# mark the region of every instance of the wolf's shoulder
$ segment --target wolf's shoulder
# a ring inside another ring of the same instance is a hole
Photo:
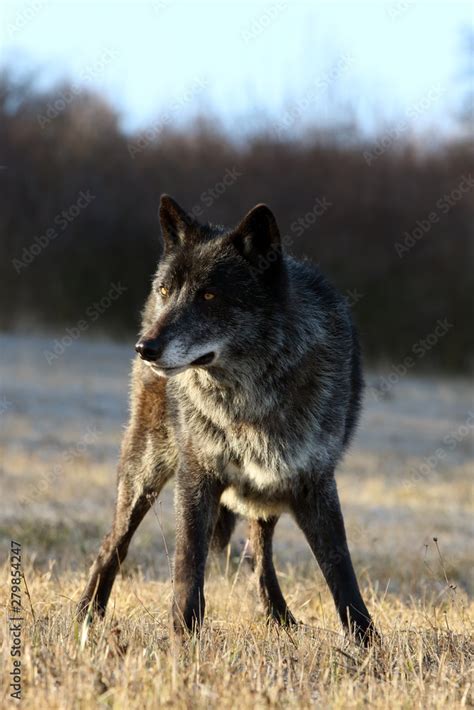
[[[323,273],[317,264],[306,259],[302,260],[286,256],[287,271],[289,279],[290,297],[299,300],[303,303],[312,306],[318,310],[320,314],[325,311],[333,313],[337,311],[342,315],[347,309],[346,299],[341,293]]]

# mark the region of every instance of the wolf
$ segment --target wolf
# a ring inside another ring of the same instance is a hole
[[[249,534],[259,592],[267,616],[282,624],[296,623],[280,589],[272,558],[272,537],[280,514],[290,512],[303,532],[324,575],[344,627],[363,643],[369,643],[377,632],[361,596],[349,552],[334,473],[354,431],[359,416],[363,379],[358,339],[346,300],[312,263],[295,260],[284,251],[276,219],[268,206],[259,203],[232,229],[200,223],[168,195],[161,196],[159,213],[164,248],[146,305],[132,375],[130,421],[123,440],[119,465],[116,508],[111,531],[104,539],[77,609],[81,619],[89,611],[104,615],[115,577],[126,555],[131,538],[166,482],[175,475],[176,546],[174,563],[173,626],[178,633],[199,629],[205,611],[204,578],[209,547],[226,547],[238,515],[249,519]]]

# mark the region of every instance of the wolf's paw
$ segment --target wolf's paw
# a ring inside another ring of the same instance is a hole
[[[76,608],[75,615],[76,620],[81,623],[87,620],[89,624],[96,619],[102,619],[105,614],[105,609],[101,607],[94,601],[87,597],[82,597]]]
[[[270,623],[275,623],[282,627],[291,628],[298,626],[298,622],[288,608],[282,610],[271,608],[267,612],[267,621]]]
[[[352,632],[358,644],[367,648],[372,646],[381,642],[381,637],[371,619],[368,624],[363,625],[357,624],[353,624]]]

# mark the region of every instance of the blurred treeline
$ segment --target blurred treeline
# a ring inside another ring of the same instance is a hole
[[[119,114],[98,96],[63,85],[47,94],[35,90],[33,82],[15,82],[7,71],[0,75],[0,140],[1,328],[53,328],[59,337],[82,320],[90,331],[122,336],[137,332],[141,308],[160,252],[157,212],[160,193],[167,192],[204,221],[233,225],[255,202],[266,201],[275,213],[292,252],[315,259],[351,301],[368,360],[398,363],[411,356],[419,370],[426,366],[459,371],[467,370],[473,363],[473,187],[469,182],[474,147],[465,138],[429,147],[415,144],[407,131],[387,132],[367,144],[355,128],[341,132],[316,129],[303,139],[291,140],[291,125],[282,138],[273,125],[244,139],[228,137],[212,119],[194,121],[185,127],[174,128],[177,118],[171,113],[157,122],[146,135],[130,136],[121,127]],[[91,306],[108,294],[113,282],[128,288],[110,307],[98,308],[102,316],[88,320]],[[414,345],[436,332],[438,318],[452,324],[446,335],[429,337],[430,346],[414,352]]]

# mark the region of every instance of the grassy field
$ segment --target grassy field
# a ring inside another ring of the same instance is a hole
[[[364,413],[358,435],[337,476],[354,560],[366,600],[384,639],[379,647],[364,651],[343,636],[327,588],[299,531],[287,515],[282,518],[276,532],[275,556],[282,587],[300,626],[290,633],[266,624],[257,602],[252,576],[244,557],[246,529],[242,521],[227,552],[210,560],[207,587],[208,615],[200,638],[178,646],[170,634],[169,613],[171,594],[169,558],[174,548],[172,488],[168,488],[138,531],[113,592],[106,621],[90,628],[87,635],[74,623],[73,610],[101,536],[107,531],[113,510],[116,461],[120,439],[127,416],[127,379],[132,347],[79,340],[55,349],[54,339],[1,336],[0,399],[2,603],[6,618],[1,630],[0,704],[7,708],[17,703],[9,697],[12,637],[6,624],[10,602],[10,540],[21,542],[24,580],[22,587],[22,707],[58,708],[253,707],[424,708],[473,706],[473,582],[472,569],[473,495],[472,478],[474,413],[471,381],[416,377],[414,372],[389,384],[383,372],[369,374]]]

